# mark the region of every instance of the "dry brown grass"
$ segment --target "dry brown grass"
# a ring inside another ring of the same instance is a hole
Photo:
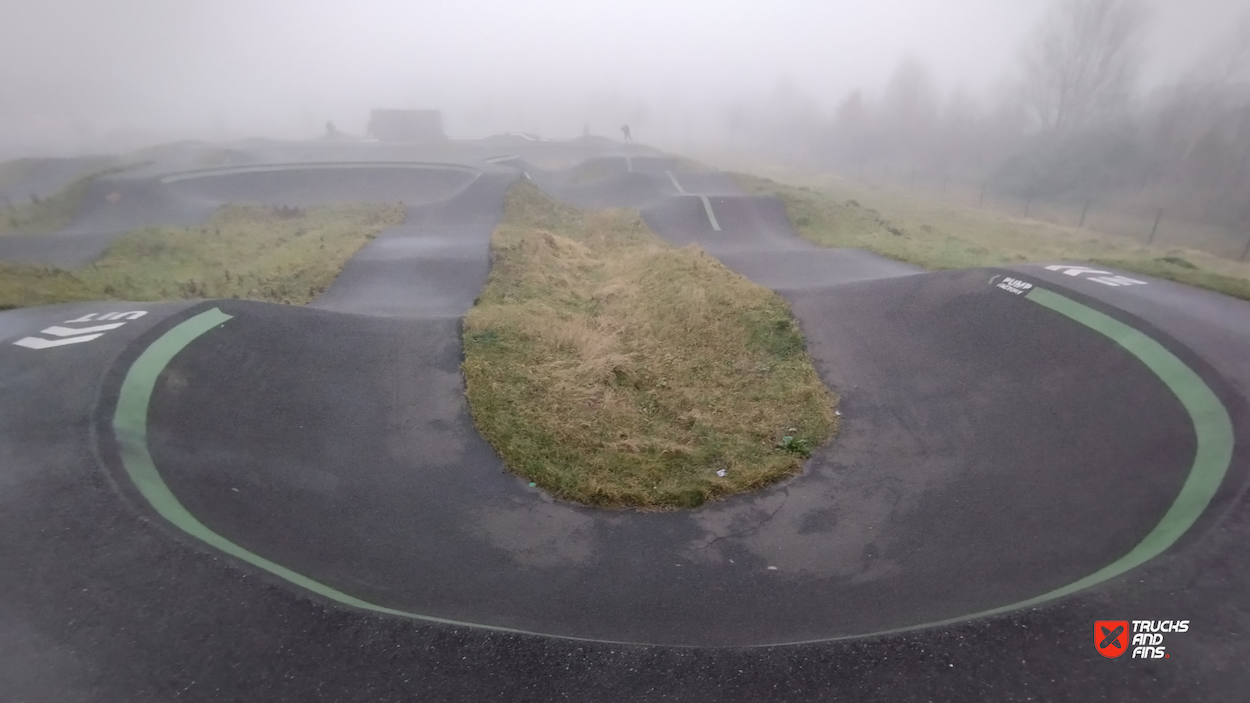
[[[1193,249],[1159,245],[1149,246],[1138,239],[1008,215],[1002,213],[934,199],[902,188],[872,187],[835,176],[779,172],[785,183],[758,176],[737,174],[738,183],[749,192],[776,196],[783,200],[792,223],[801,235],[824,246],[865,248],[885,256],[935,270],[993,266],[1042,261],[1088,262],[1113,266],[1213,290],[1244,299],[1250,299],[1250,265]]]
[[[142,229],[117,238],[100,260],[83,269],[70,271],[0,262],[0,309],[87,300],[116,299],[139,301],[197,298],[242,298],[289,304],[305,304],[319,295],[334,279],[348,259],[386,227],[401,223],[405,214],[402,205],[343,204],[288,211],[257,205],[228,205],[219,209],[204,227],[159,227]]]
[[[494,263],[489,283],[465,321],[465,373],[470,404],[477,425],[512,469],[558,497],[598,506],[667,509],[696,506],[709,499],[765,486],[798,471],[809,450],[827,441],[835,430],[834,397],[817,377],[787,304],[779,296],[742,278],[697,248],[672,249],[650,232],[635,211],[585,212],[554,202],[527,181],[509,191],[504,222],[492,240]]]

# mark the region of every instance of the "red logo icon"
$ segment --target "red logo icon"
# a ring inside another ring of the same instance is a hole
[[[1093,633],[1093,638],[1096,649],[1103,656],[1109,658],[1116,658],[1126,653],[1128,649],[1129,635],[1129,621],[1099,621],[1094,622]]]

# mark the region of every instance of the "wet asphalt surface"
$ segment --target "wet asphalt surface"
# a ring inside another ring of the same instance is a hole
[[[543,146],[512,140],[410,159],[458,164],[458,169],[352,168],[343,192],[382,189],[409,205],[407,220],[364,248],[322,298],[302,310],[242,301],[68,305],[0,313],[0,536],[0,698],[17,701],[178,700],[1239,700],[1248,680],[1246,446],[1250,305],[1159,280],[1116,288],[1039,266],[926,274],[863,252],[819,249],[797,238],[776,201],[742,195],[723,174],[672,173],[673,161],[641,151],[597,156],[597,180],[535,165]],[[656,233],[676,244],[693,243],[790,300],[821,375],[842,396],[843,432],[791,482],[688,512],[658,515],[597,511],[552,501],[509,474],[470,424],[460,374],[459,322],[489,273],[489,243],[509,183],[523,176],[580,206],[637,206]],[[1170,508],[1194,461],[1195,429],[1184,407],[1157,376],[1108,338],[992,284],[1007,274],[1046,287],[1146,333],[1198,374],[1227,410],[1237,434],[1229,471],[1209,507],[1175,545],[1145,565],[1068,597],[987,617],[963,618],[1031,598],[1090,574],[1133,548]],[[170,490],[207,528],[256,555],[356,598],[410,615],[386,615],[343,604],[203,543],[160,516],[132,482],[112,423],[123,381],[141,354],[182,322],[212,308],[232,317],[185,347],[162,371],[151,394],[146,445]],[[119,230],[136,222],[193,220],[242,192],[265,200],[335,199],[333,170],[288,169],[162,181],[143,175],[97,187],[146,194],[124,213],[90,214],[61,236]],[[1191,631],[1167,637],[1168,660],[1104,659],[1089,641],[1096,619],[1188,619]],[[125,321],[88,342],[38,349],[13,344],[56,326],[86,327]],[[236,151],[244,165],[298,161],[297,147],[266,145]],[[333,157],[359,163],[363,146]],[[303,161],[331,161],[323,149]]]

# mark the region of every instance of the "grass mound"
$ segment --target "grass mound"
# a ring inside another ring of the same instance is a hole
[[[635,211],[582,211],[553,201],[524,180],[508,191],[504,221],[492,239],[493,265],[488,284],[464,322],[465,374],[469,401],[476,424],[511,469],[558,497],[596,506],[665,509],[697,506],[712,498],[763,487],[800,470],[804,457],[834,434],[834,397],[817,377],[787,303],[777,295],[742,278],[696,247],[672,248],[653,235]]]
[[[0,236],[44,234],[62,229],[71,224],[81,209],[83,201],[93,181],[103,175],[120,169],[111,169],[78,178],[57,193],[42,199],[32,195],[28,203],[16,203],[9,200],[0,203]]]
[[[384,228],[403,222],[404,208],[392,205],[348,204],[301,209],[232,205],[221,207],[206,225],[198,228],[159,227],[135,231],[118,238],[99,261],[84,269],[73,271],[0,263],[0,309],[66,302],[108,299],[147,301],[193,298],[242,298],[290,304],[304,304],[315,298],[332,282],[348,259]]]
[[[824,246],[864,248],[890,258],[934,270],[1006,265],[1029,261],[1063,261],[1099,263],[1212,290],[1250,301],[1250,265],[1189,249],[1169,249],[1147,245],[1129,238],[1031,220],[1025,220],[946,202],[933,201],[898,190],[865,188],[841,179],[824,178],[816,188],[784,184],[758,176],[735,174],[738,184],[749,192],[780,197],[796,230],[807,239]]]

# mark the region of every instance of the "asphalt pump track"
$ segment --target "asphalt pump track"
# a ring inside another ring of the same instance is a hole
[[[189,172],[143,172],[100,183],[81,221],[59,236],[80,241],[84,259],[134,222],[199,222],[221,202],[248,200],[288,205],[354,199],[403,200],[409,216],[362,249],[322,297],[303,309],[237,300],[78,304],[0,313],[4,468],[0,474],[0,688],[19,700],[279,699],[390,700],[421,693],[438,697],[799,698],[914,698],[1143,696],[1150,700],[1200,687],[1210,698],[1231,695],[1247,682],[1236,656],[1245,652],[1247,413],[1250,305],[1160,281],[1111,286],[1089,273],[1042,265],[927,273],[861,251],[820,249],[795,235],[778,200],[744,195],[725,174],[677,172],[673,160],[644,150],[595,155],[573,170],[545,170],[490,143],[446,161],[367,161],[357,153]],[[489,238],[502,216],[503,193],[516,178],[530,178],[553,195],[582,206],[637,206],[652,229],[676,245],[694,244],[790,300],[822,378],[841,395],[842,432],[794,478],[766,490],[675,513],[603,511],[556,501],[508,472],[471,424],[460,373],[460,323],[489,273]],[[1193,633],[1172,645],[1176,660],[1109,664],[1088,642],[1093,619],[1190,619]],[[24,243],[22,257],[63,257],[63,244]]]

